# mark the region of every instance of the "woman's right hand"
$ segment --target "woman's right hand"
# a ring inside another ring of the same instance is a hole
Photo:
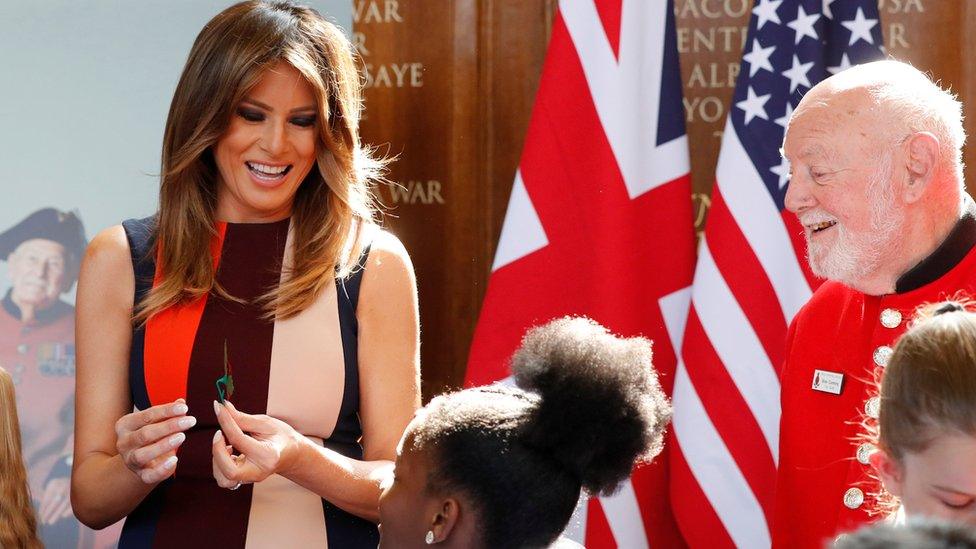
[[[196,425],[196,417],[187,415],[188,409],[183,398],[170,403],[159,405],[125,415],[116,422],[115,428],[117,436],[116,448],[126,466],[146,484],[154,484],[160,482],[174,473],[177,461],[176,451],[186,438],[184,431]]]

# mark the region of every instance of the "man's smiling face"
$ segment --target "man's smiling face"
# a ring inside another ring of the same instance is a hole
[[[882,129],[872,125],[874,119],[866,93],[846,92],[824,99],[814,98],[798,107],[790,123],[782,151],[791,164],[791,178],[786,198],[786,207],[797,216],[804,227],[810,265],[815,274],[856,287],[861,280],[875,272],[883,263],[903,224],[903,215],[893,193],[892,182],[892,167],[898,153]]]

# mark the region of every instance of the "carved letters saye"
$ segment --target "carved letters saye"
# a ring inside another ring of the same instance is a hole
[[[376,65],[365,63],[366,75],[365,87],[370,88],[400,88],[409,87],[416,88],[423,87],[424,64],[419,62],[393,63]]]

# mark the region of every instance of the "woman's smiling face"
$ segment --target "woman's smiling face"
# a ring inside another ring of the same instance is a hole
[[[315,165],[318,129],[317,104],[313,88],[295,68],[286,62],[279,62],[267,70],[236,108],[227,129],[214,146],[214,155],[219,174],[217,217],[221,221],[240,222],[268,222],[282,219],[290,215],[297,189]]]

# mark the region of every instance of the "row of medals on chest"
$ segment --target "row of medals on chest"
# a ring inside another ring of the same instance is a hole
[[[34,355],[39,373],[45,377],[70,377],[75,375],[75,354],[74,345],[69,343],[46,342],[34,345]],[[17,356],[14,360],[13,364],[9,366],[0,363],[11,375],[14,385],[19,385],[22,381],[28,365],[31,361],[31,345],[23,343],[16,346]]]

